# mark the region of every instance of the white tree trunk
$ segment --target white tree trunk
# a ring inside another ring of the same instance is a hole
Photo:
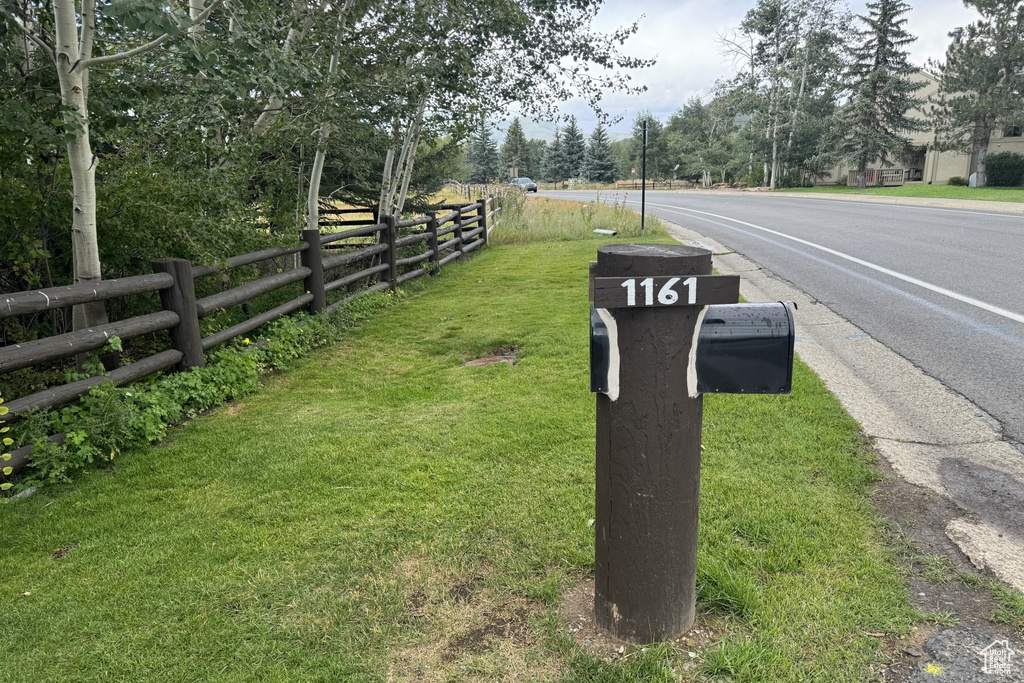
[[[83,42],[79,44],[77,7],[75,0],[54,0],[56,44],[54,52],[61,92],[62,104],[70,110],[64,115],[67,129],[71,135],[66,145],[73,185],[73,211],[72,234],[74,283],[87,283],[102,280],[97,234],[95,172],[97,160],[91,149],[88,114],[88,68],[81,65],[80,60],[91,56],[80,52],[82,46],[91,50],[91,32],[95,20],[93,11],[83,18]],[[107,316],[102,301],[74,307],[74,330],[107,323]],[[84,10],[89,11],[91,3],[86,0]]]

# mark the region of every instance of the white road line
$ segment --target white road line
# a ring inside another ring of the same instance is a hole
[[[668,209],[686,216],[687,212],[705,215],[739,224],[793,241],[830,254],[895,278],[1014,321],[1020,323],[1024,323],[1024,315],[1013,312],[901,273],[836,250],[771,229],[737,219],[691,208],[647,202],[647,206]],[[632,200],[626,200],[630,203],[638,203]]]
[[[790,235],[741,220],[690,208],[659,204],[648,203],[648,206],[670,209],[680,213],[687,212],[705,215],[735,223],[787,239],[830,254],[895,278],[973,306],[1019,323],[1024,323],[1024,315],[1013,312],[924,281],[872,263],[845,253]]]

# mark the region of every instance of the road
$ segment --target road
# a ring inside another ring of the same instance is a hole
[[[707,235],[797,287],[998,420],[1006,437],[1021,451],[1024,443],[1024,216],[992,212],[733,193],[649,193],[648,211]],[[594,192],[550,192],[544,196],[593,199]],[[630,205],[639,207],[639,192],[622,193]],[[602,201],[613,201],[614,194],[602,193]]]

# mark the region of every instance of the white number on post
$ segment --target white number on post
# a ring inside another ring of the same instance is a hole
[[[657,299],[661,305],[673,305],[679,301],[680,295],[673,287],[679,282],[681,278],[671,278],[658,290]],[[654,291],[655,283],[653,278],[647,278],[639,282],[644,291],[644,306],[654,306]],[[637,306],[636,295],[636,282],[635,277],[624,281],[620,286],[627,289],[627,307]],[[697,278],[691,277],[684,280],[682,284],[687,290],[687,302],[691,305],[696,304],[697,292]]]
[[[670,278],[658,293],[658,302],[664,305],[670,305],[675,303],[679,298],[678,293],[671,288],[681,279],[679,278]]]
[[[636,305],[636,298],[635,279],[629,279],[623,282],[621,286],[627,288],[627,306],[631,307]]]
[[[684,280],[683,285],[688,289],[688,303],[693,306],[696,303],[697,291],[697,278],[691,277]]]
[[[654,298],[654,282],[653,278],[647,278],[642,280],[640,284],[645,290],[645,306],[653,306]]]

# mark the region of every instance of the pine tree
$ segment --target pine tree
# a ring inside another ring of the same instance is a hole
[[[530,151],[520,122],[517,116],[508,128],[504,142],[501,147],[500,159],[503,173],[509,173],[511,168],[517,169],[518,176],[528,177],[533,170],[529,163],[529,155]]]
[[[591,181],[599,183],[610,183],[616,181],[616,161],[607,134],[602,125],[598,124],[590,136],[585,156],[583,176]]]
[[[876,0],[867,4],[870,15],[857,17],[867,25],[867,29],[858,31],[859,42],[851,49],[851,64],[848,71],[852,93],[850,101],[837,116],[839,150],[843,157],[856,166],[860,188],[866,188],[865,172],[868,165],[876,160],[885,166],[892,166],[891,159],[900,157],[911,143],[905,133],[923,129],[923,122],[906,114],[922,102],[913,95],[924,84],[912,82],[909,77],[918,70],[909,63],[905,47],[917,39],[904,29],[907,20],[903,17],[911,8],[901,0]]]
[[[575,116],[570,116],[562,138],[562,154],[564,159],[566,178],[583,178],[586,150],[586,143],[585,138],[577,123]]]
[[[569,176],[567,172],[564,153],[562,135],[560,130],[556,128],[553,141],[547,148],[544,159],[543,170],[544,179],[549,182],[560,182],[567,179]]]
[[[532,139],[527,142],[528,160],[526,166],[528,170],[528,176],[532,178],[539,179],[543,178],[543,167],[547,149],[547,142],[541,139]]]
[[[492,136],[490,127],[485,121],[476,132],[471,141],[468,160],[472,165],[472,171],[470,177],[470,183],[485,183],[490,182],[502,176],[499,166],[499,154],[497,145]]]
[[[953,34],[954,42],[947,50],[945,63],[933,64],[941,79],[939,94],[933,100],[939,147],[977,155],[977,187],[985,187],[987,183],[986,161],[992,133],[1000,126],[1020,120],[1024,111],[1021,95],[1024,91],[1024,8],[1020,0],[965,0],[965,4],[975,7],[981,16],[980,20]]]

